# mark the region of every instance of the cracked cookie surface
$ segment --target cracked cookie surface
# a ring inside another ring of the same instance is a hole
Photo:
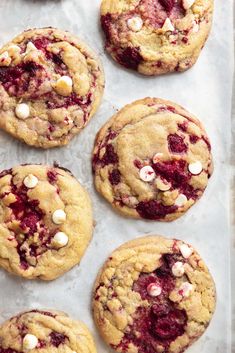
[[[4,323],[0,326],[0,353],[21,353],[33,351],[34,352],[42,352],[53,353],[57,352],[72,353],[96,353],[97,351],[92,337],[86,326],[82,322],[73,320],[64,313],[50,310],[32,310],[17,315]]]
[[[93,226],[91,202],[88,194],[70,172],[61,168],[42,165],[22,165],[3,171],[0,176],[0,266],[10,272],[29,279],[39,278],[45,280],[55,279],[79,263],[91,239]]]
[[[213,8],[213,0],[122,0],[118,1],[114,0],[103,0],[101,6],[101,25],[105,34],[107,50],[114,60],[127,68],[136,70],[142,74],[149,75],[158,75],[169,72],[178,71],[184,71],[188,69],[196,62],[209,34],[212,22]]]
[[[98,108],[103,93],[104,83],[104,76],[102,66],[98,58],[92,50],[78,38],[68,32],[53,28],[44,28],[42,29],[32,29],[24,32],[5,45],[0,49],[0,128],[28,144],[37,147],[47,148],[65,145],[87,124]]]
[[[169,101],[153,98],[146,98],[126,106],[110,119],[99,132],[97,136],[93,153],[93,169],[96,188],[116,209],[124,215],[131,217],[162,221],[172,221],[184,214],[203,194],[213,170],[211,147],[205,131],[200,122],[194,116],[178,105]]]
[[[214,283],[208,269],[200,256],[193,247],[180,240],[163,238],[159,236],[148,236],[131,241],[123,245],[112,253],[105,263],[98,276],[94,287],[93,302],[94,319],[103,339],[114,349],[119,352],[132,353],[181,353],[202,335],[210,322],[215,308],[216,296]]]

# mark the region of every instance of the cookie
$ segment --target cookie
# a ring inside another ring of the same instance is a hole
[[[149,236],[128,242],[113,252],[106,262],[99,274],[95,284],[93,302],[94,319],[103,338],[110,346],[118,352],[133,353],[182,353],[203,334],[211,319],[215,308],[216,297],[214,282],[205,264],[197,252],[189,245],[180,240],[163,238],[159,236]]]
[[[177,72],[184,71],[192,67],[197,60],[210,32],[212,22],[213,10],[213,0],[122,0],[118,1],[114,0],[103,0],[101,7],[101,23],[106,39],[106,49],[115,61],[127,68],[135,70],[144,75],[158,75],[170,72]]]
[[[42,165],[22,165],[3,171],[0,176],[0,266],[12,273],[30,279],[39,278],[45,280],[55,279],[79,263],[91,239],[93,226],[91,202],[87,193],[70,172],[61,168]]]
[[[42,29],[31,29],[20,34],[0,50],[0,127],[18,139],[22,140],[29,145],[37,147],[48,148],[65,145],[87,124],[98,108],[104,88],[104,76],[102,66],[98,58],[88,46],[79,39],[68,32],[53,28],[44,28]]]
[[[113,206],[124,215],[136,218],[163,221],[172,221],[184,214],[200,197],[204,192],[213,169],[212,162],[211,147],[206,133],[201,124],[194,116],[178,105],[169,101],[153,98],[146,98],[126,106],[110,119],[98,133],[93,154],[93,168],[96,188]]]
[[[97,351],[92,337],[86,326],[82,322],[73,320],[64,313],[50,310],[45,311],[41,310],[32,310],[17,315],[4,323],[0,328],[0,353],[21,353],[33,351],[33,352],[50,353],[60,352],[69,353],[96,353]]]

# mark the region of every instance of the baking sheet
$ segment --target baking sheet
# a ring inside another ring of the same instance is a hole
[[[93,240],[80,265],[54,282],[47,283],[20,279],[0,270],[0,322],[18,312],[30,308],[54,308],[65,311],[73,317],[82,319],[89,327],[95,337],[99,352],[112,352],[101,341],[93,323],[90,307],[91,291],[98,269],[112,250],[126,241],[145,234],[159,234],[177,237],[192,243],[198,250],[208,265],[216,282],[218,298],[216,312],[208,329],[201,339],[188,350],[189,353],[231,353],[231,324],[229,249],[230,244],[229,223],[229,171],[230,132],[231,124],[230,118],[231,106],[233,61],[232,12],[233,0],[215,0],[216,9],[213,30],[197,64],[188,72],[155,78],[145,78],[119,67],[104,53],[102,37],[98,29],[99,0],[0,0],[0,45],[26,28],[45,26],[53,26],[69,30],[87,41],[100,55],[103,61],[106,77],[106,89],[101,108],[87,127],[68,147],[46,151],[36,150],[18,142],[4,133],[0,131],[0,167],[4,169],[20,163],[52,163],[56,160],[65,167],[71,169],[74,174],[89,191],[93,201],[96,224]],[[170,99],[182,105],[201,119],[211,139],[215,163],[215,171],[203,198],[181,219],[168,224],[124,219],[116,214],[107,203],[98,196],[93,187],[90,158],[96,132],[113,113],[124,105],[145,96],[153,96]]]

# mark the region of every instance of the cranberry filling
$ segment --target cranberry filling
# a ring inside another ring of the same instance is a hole
[[[178,189],[189,199],[193,199],[195,200],[199,197],[200,190],[196,190],[190,185],[188,183],[191,177],[190,173],[188,173],[187,166],[187,162],[183,160],[174,160],[167,162],[160,162],[152,165],[156,174],[171,184],[173,188]],[[169,214],[173,213],[179,208],[175,205],[169,206],[165,206],[160,202],[156,200],[151,200],[149,201],[142,201],[137,205],[136,210],[142,218],[153,220],[157,220],[165,218]]]
[[[187,44],[189,40],[187,37],[183,37],[182,40],[183,43]]]
[[[56,347],[58,348],[60,344],[64,344],[65,341],[68,337],[63,334],[56,332],[51,332],[49,336],[50,336],[51,344]]]
[[[184,132],[187,132],[188,125],[188,121],[184,121],[183,123],[179,123],[178,126],[179,129]]]
[[[187,318],[186,313],[180,310],[174,309],[176,310],[170,310],[164,315],[162,317],[158,315],[156,318],[156,322],[153,323],[152,327],[152,331],[160,340],[164,340],[173,341],[179,336],[183,335],[185,331],[185,325],[187,321]],[[153,312],[153,316],[154,318],[154,314]]]
[[[106,148],[106,151],[101,161],[103,165],[114,164],[118,163],[118,157],[115,151],[114,152],[114,148],[112,144],[108,144]]]
[[[169,150],[173,153],[186,153],[188,149],[188,147],[184,141],[184,138],[176,134],[170,134],[168,137],[168,142]]]
[[[39,37],[33,40],[32,41],[32,42],[38,50],[44,51],[45,52],[47,51],[47,47],[51,42],[52,41],[47,38],[48,37],[42,36],[43,37]]]
[[[13,67],[1,67],[0,70],[0,79],[3,84],[7,84],[8,83],[12,85],[16,80],[20,78],[23,74],[28,73],[28,76],[32,77],[33,75],[34,77],[38,69],[42,68],[40,65],[32,61],[30,61],[25,63],[19,64]]]
[[[143,300],[148,300],[150,306],[146,307],[139,307],[136,311],[133,324],[129,326],[128,330],[125,334],[119,346],[113,348],[120,348],[124,351],[126,351],[131,343],[137,347],[139,353],[156,353],[156,347],[161,346],[164,352],[168,352],[170,344],[178,337],[184,334],[188,319],[185,310],[178,309],[176,304],[169,299],[169,294],[175,287],[175,278],[172,273],[171,269],[174,263],[179,260],[184,262],[184,260],[180,254],[166,254],[162,256],[162,266],[150,274],[142,273],[133,285],[133,290],[139,293]],[[147,288],[150,283],[156,283],[160,284],[162,291],[160,295],[156,297],[152,297],[147,293]]]
[[[38,343],[37,348],[41,349],[39,348],[45,348],[46,346],[47,345],[45,340],[39,339],[38,338]]]
[[[175,0],[159,0],[160,3],[167,12],[169,12],[173,9],[175,2]]]
[[[53,96],[52,94],[47,98],[50,98],[51,99],[46,101],[48,109],[68,108],[68,107],[76,105],[80,106],[81,108],[85,110],[91,104],[92,100],[92,94],[91,92],[89,93],[84,97],[77,96],[74,92],[68,97],[64,97],[60,96],[54,94]]]
[[[107,134],[103,143],[102,142],[102,147],[106,146],[108,142],[113,140],[118,134],[118,132],[116,131],[112,131],[110,127],[108,130],[108,134]]]
[[[106,166],[110,164],[114,164],[118,163],[118,156],[114,150],[114,148],[112,144],[107,144],[105,153],[101,159],[99,157],[99,152],[95,155],[94,155],[93,159],[93,163],[94,169],[96,164],[101,164],[103,168],[105,166]]]
[[[105,284],[104,282],[101,282],[96,289],[95,294],[95,300],[99,300],[100,296],[100,295],[97,294],[100,288],[106,285]]]
[[[154,168],[156,174],[160,176],[168,182],[171,183],[174,188],[179,188],[183,190],[187,182],[190,180],[191,176],[188,172],[187,167],[187,163],[186,161],[181,159],[182,160],[176,160],[161,162],[154,164],[153,165],[153,170]]]
[[[100,143],[98,152],[93,156],[92,164],[92,168],[94,172],[97,164],[101,164],[104,166],[108,164],[106,164],[104,163],[106,159],[106,157],[105,158],[105,159],[102,164],[102,158],[101,160],[99,157],[99,155],[101,148],[106,147],[106,150],[107,154],[106,156],[110,155],[110,158],[107,158],[107,159],[116,160],[116,162],[114,164],[118,162],[118,157],[116,153],[115,154],[114,149],[109,142],[110,142],[119,134],[115,131],[112,131],[110,128],[109,131],[104,140],[102,143]],[[107,152],[107,149],[108,150],[110,151]],[[111,147],[108,146],[110,145]]]
[[[178,206],[165,206],[158,201],[156,200],[151,200],[149,201],[143,201],[138,204],[136,208],[136,210],[142,218],[148,219],[151,220],[158,220],[166,217],[166,215],[173,213],[177,210]]]
[[[2,347],[0,347],[0,353],[21,353],[21,352],[14,350],[10,348],[5,349]]]
[[[161,268],[162,269],[159,269],[155,272],[151,274],[141,274],[137,282],[135,282],[132,289],[140,294],[142,299],[155,302],[156,298],[149,296],[147,289],[148,285],[152,283],[156,283],[161,286],[162,290],[162,294],[160,295],[166,296],[169,292],[173,290],[175,285],[175,280],[172,276],[170,271],[169,268],[165,269]],[[164,260],[166,261],[165,257]]]
[[[178,249],[175,245],[177,244],[174,244],[174,248],[176,252],[177,253],[169,254],[164,254],[162,258],[163,262],[163,264],[157,271],[159,277],[163,276],[163,277],[167,274],[165,273],[171,274],[171,269],[176,262],[180,262],[179,261],[184,263],[185,261],[185,260],[181,253],[178,253]]]
[[[49,170],[47,173],[47,177],[50,183],[53,184],[57,181],[57,177],[58,173],[53,170]]]
[[[121,175],[118,169],[115,169],[111,171],[109,175],[109,180],[112,185],[118,185],[120,183],[121,179]]]
[[[194,135],[190,135],[189,137],[190,141],[192,144],[196,144],[197,142],[200,138],[198,136]]]
[[[189,199],[191,198],[195,200],[198,198],[198,193],[199,195],[200,191],[201,190],[195,189],[190,185],[188,184],[190,180],[192,175],[188,172],[187,163],[185,160],[171,160],[173,161],[165,162],[161,162],[154,164],[152,164],[156,174],[160,176],[167,181],[175,188],[179,189],[181,193],[183,193]]]
[[[3,85],[7,92],[11,95],[17,96],[18,97],[24,94],[30,87],[32,82],[34,82],[33,86],[38,90],[38,87],[42,84],[44,75],[45,77],[45,72],[44,68],[40,65],[32,61],[27,61],[29,62],[19,64],[15,66],[11,67],[0,67],[0,81]],[[36,97],[37,93],[33,91],[32,96]]]
[[[139,169],[140,169],[144,166],[143,165],[141,161],[136,159],[135,161],[134,159],[134,166]]]
[[[56,127],[54,125],[50,124],[48,128],[48,129],[52,134],[56,129]]]
[[[22,221],[21,220],[21,225],[22,229],[30,228],[30,234],[32,231],[32,233],[36,232],[37,228],[37,223],[41,220],[41,216],[43,215],[39,214],[36,210],[36,212],[30,212],[26,215],[24,217]]]
[[[43,212],[38,208],[39,202],[36,200],[29,200],[27,194],[27,190],[23,185],[21,188],[17,190],[14,186],[13,188],[13,192],[17,199],[17,200],[8,206],[11,208],[16,219],[20,220],[22,229],[24,230],[27,228],[29,228],[28,234],[33,234],[37,229],[37,223],[41,220],[43,216]]]
[[[12,183],[11,186],[11,193],[15,195],[16,200],[8,206],[12,211],[12,218],[8,221],[13,221],[14,219],[19,222],[20,230],[16,230],[14,226],[11,230],[11,223],[9,226],[11,231],[15,233],[15,237],[17,241],[17,251],[19,255],[21,267],[26,270],[31,265],[35,265],[37,257],[47,250],[47,247],[51,240],[51,236],[52,236],[42,222],[44,214],[42,210],[39,207],[39,200],[29,200],[27,193],[28,189],[23,185],[18,187]],[[36,258],[32,264],[28,262],[28,256]],[[38,233],[38,237],[37,242],[32,242],[35,233]]]
[[[101,26],[104,32],[105,36],[108,42],[109,41],[111,40],[111,30],[113,17],[110,13],[106,13],[108,14],[101,16]]]
[[[63,67],[61,66],[65,65],[59,54],[56,54],[52,53],[51,56],[53,62],[57,65]]]
[[[187,199],[191,199],[195,200],[198,199],[202,191],[199,189],[194,189],[191,185],[187,184],[183,187],[185,188],[181,188],[182,192],[187,198]]]
[[[200,140],[202,139],[206,144],[210,152],[211,149],[211,146],[209,142],[207,137],[204,136],[200,137],[196,135],[192,134],[190,134],[189,137],[190,143],[195,144]],[[186,121],[180,124],[178,124],[179,129],[184,132],[187,132],[188,124],[188,122]],[[188,117],[185,118],[189,119]],[[177,145],[177,142],[176,143]],[[183,147],[182,148],[183,150]]]
[[[168,105],[167,108],[167,110],[173,113],[176,113],[176,111],[175,107],[171,106]]]
[[[135,47],[128,47],[116,55],[117,61],[122,65],[127,68],[135,70],[137,70],[139,65],[142,61],[143,59],[141,54],[140,53],[140,49]]]
[[[65,73],[66,70],[67,72],[67,68],[60,56],[59,54],[55,54],[49,51],[48,52],[47,46],[52,43],[54,42],[54,41],[43,36],[44,37],[39,37],[33,40],[32,41],[32,42],[38,50],[40,50],[45,53],[46,58],[54,62],[55,66],[55,70],[58,74],[62,70],[61,74]]]

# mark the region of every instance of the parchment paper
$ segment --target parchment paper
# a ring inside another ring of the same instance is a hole
[[[49,283],[22,280],[0,270],[0,322],[18,312],[30,308],[54,308],[65,311],[76,319],[81,319],[88,325],[95,337],[99,352],[112,352],[101,340],[93,323],[90,307],[90,302],[92,286],[98,270],[111,251],[124,242],[142,235],[152,233],[178,237],[192,243],[198,250],[209,266],[217,286],[217,309],[210,326],[202,338],[189,349],[189,353],[230,353],[231,326],[229,248],[230,244],[229,223],[229,157],[230,145],[232,78],[233,67],[232,52],[233,45],[232,36],[232,0],[215,0],[216,9],[213,30],[197,64],[186,73],[169,75],[156,78],[145,78],[119,67],[104,53],[102,36],[98,28],[99,0],[0,0],[0,45],[24,29],[42,26],[54,26],[69,30],[89,43],[100,55],[103,61],[106,77],[106,90],[100,110],[82,133],[72,141],[68,147],[46,151],[36,150],[22,144],[0,131],[0,168],[4,169],[20,163],[52,163],[56,160],[65,167],[71,169],[74,174],[89,191],[93,201],[96,225],[92,242],[81,263],[59,279]],[[177,221],[168,224],[124,219],[116,214],[107,203],[100,198],[94,191],[91,172],[90,158],[96,132],[113,113],[127,103],[146,96],[154,96],[170,99],[183,105],[202,120],[211,139],[215,163],[215,171],[203,198],[187,214]]]

